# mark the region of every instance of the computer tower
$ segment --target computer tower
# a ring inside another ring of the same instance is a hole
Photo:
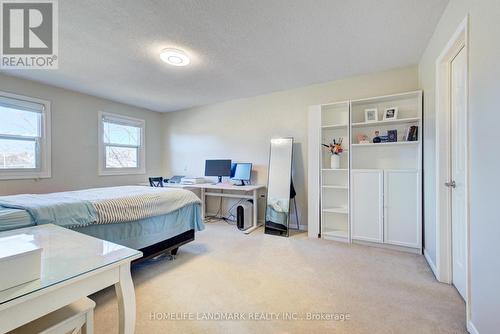
[[[236,210],[237,226],[239,230],[245,230],[251,227],[253,222],[253,203],[250,201],[245,201],[237,206]]]

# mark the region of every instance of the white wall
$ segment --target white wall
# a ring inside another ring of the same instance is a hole
[[[419,68],[420,84],[425,94],[425,140],[424,144],[425,156],[425,179],[426,199],[425,230],[426,248],[435,260],[435,213],[433,188],[434,184],[435,124],[435,61],[462,20],[469,14],[470,18],[469,108],[470,152],[470,176],[471,196],[470,200],[471,276],[471,301],[472,322],[480,334],[498,333],[500,328],[500,318],[497,313],[500,308],[500,263],[499,259],[500,249],[500,220],[498,212],[500,181],[499,175],[500,157],[498,146],[498,138],[500,119],[500,45],[499,41],[500,31],[500,0],[451,0],[422,58]]]
[[[52,131],[52,177],[48,179],[32,180],[0,180],[0,195],[23,193],[36,193],[78,189],[93,187],[132,184],[146,180],[147,175],[157,174],[161,176],[162,164],[162,146],[161,139],[163,135],[162,122],[162,115],[158,113],[63,89],[26,80],[0,74],[0,90],[17,94],[35,97],[51,101]],[[98,114],[99,110],[140,118],[146,120],[146,175],[106,176],[98,176],[98,147],[97,134]]]
[[[167,175],[178,174],[197,176],[204,175],[204,159],[221,158],[230,158],[236,161],[252,162],[256,171],[254,182],[267,184],[267,169],[270,141],[271,137],[286,136],[293,136],[295,140],[293,169],[293,175],[301,219],[301,224],[306,224],[307,214],[307,186],[306,182],[307,154],[307,113],[309,105],[409,91],[418,89],[417,67],[408,67],[384,72],[367,75],[249,98],[237,100],[165,114],[164,120],[166,149],[165,162]],[[296,223],[292,217],[292,224]]]

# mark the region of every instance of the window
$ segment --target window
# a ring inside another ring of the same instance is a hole
[[[50,102],[34,98],[28,97],[2,92],[0,92],[0,179],[45,178],[51,177],[50,164]]]
[[[145,155],[144,134],[145,124],[144,120],[136,119],[114,114],[101,112],[99,115],[99,175],[129,174],[145,174]]]

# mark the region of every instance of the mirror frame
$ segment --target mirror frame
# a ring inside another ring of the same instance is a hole
[[[291,188],[292,180],[293,154],[294,137],[278,137],[271,139],[269,154],[268,161],[269,161],[268,170],[267,182],[266,193],[266,203],[264,217],[264,232],[265,234],[281,236],[285,237],[289,237],[290,213],[290,206],[291,200],[289,197],[286,231],[281,232],[276,229],[268,229],[267,224],[267,215],[269,196],[269,184],[271,165],[270,166],[272,151],[272,140],[282,139],[291,140],[291,145],[290,168],[290,186]]]

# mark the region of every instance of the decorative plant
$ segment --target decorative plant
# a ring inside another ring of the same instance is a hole
[[[343,151],[342,145],[343,139],[341,136],[338,140],[333,139],[333,143],[328,144],[322,144],[322,146],[327,147],[331,154],[337,155],[341,155],[341,154]]]

